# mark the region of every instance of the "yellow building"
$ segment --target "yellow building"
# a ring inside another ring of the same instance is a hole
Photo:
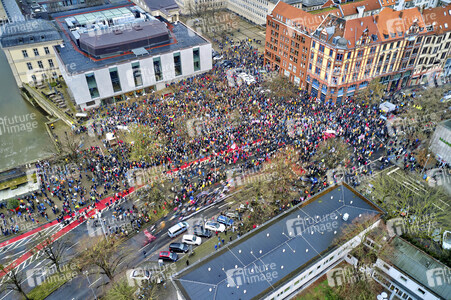
[[[17,83],[19,87],[23,87],[23,83],[36,84],[41,84],[48,80],[54,79],[59,77],[60,73],[53,46],[62,44],[62,40],[60,34],[51,22],[40,19],[29,20],[5,24],[1,27],[0,36],[0,42],[5,53]]]

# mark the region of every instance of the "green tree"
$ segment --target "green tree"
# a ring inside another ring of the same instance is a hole
[[[9,199],[7,202],[7,209],[10,210],[15,210],[19,205],[19,201],[16,199]]]
[[[22,295],[26,300],[30,300],[29,299],[23,288],[23,284],[26,280],[23,272],[19,272],[16,265],[10,265],[8,266],[0,265],[0,274],[5,274],[2,279],[2,283],[0,286],[0,292],[11,291],[15,291]]]

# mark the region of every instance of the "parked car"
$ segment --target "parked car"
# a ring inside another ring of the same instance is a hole
[[[136,268],[138,269],[133,269],[130,274],[130,278],[132,279],[141,280],[150,280],[151,278],[151,272],[148,270],[147,270],[140,268]]]
[[[169,251],[177,253],[187,253],[189,250],[189,246],[187,244],[183,243],[171,243],[169,246]]]
[[[165,261],[169,261],[174,262],[178,260],[178,256],[177,253],[172,252],[168,251],[161,251],[159,254],[159,259],[161,259]]]
[[[204,228],[198,225],[194,227],[194,235],[201,237],[210,238],[212,235],[211,231]]]
[[[213,231],[224,232],[226,228],[224,227],[226,226],[217,222],[211,221],[207,221],[205,224],[204,228]]]
[[[234,222],[234,220],[223,215],[220,215],[219,217],[218,215],[217,222],[223,224],[227,226],[232,226]]]
[[[182,242],[187,244],[190,245],[200,245],[202,243],[202,239],[199,237],[195,235],[187,234],[189,235],[184,235],[182,238]]]

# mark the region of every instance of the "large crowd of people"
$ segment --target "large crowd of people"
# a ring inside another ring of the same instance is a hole
[[[190,199],[190,205],[203,205],[192,200],[196,192],[203,191],[223,179],[228,168],[237,167],[244,169],[255,168],[271,158],[280,149],[289,146],[295,149],[306,173],[318,179],[309,190],[310,195],[327,187],[326,168],[321,162],[313,159],[321,142],[325,140],[325,132],[334,132],[334,139],[340,139],[349,145],[351,166],[358,168],[366,165],[379,154],[385,161],[389,155],[394,154],[412,168],[416,160],[408,151],[414,147],[414,143],[398,141],[390,142],[386,122],[381,116],[379,107],[354,101],[350,96],[338,104],[321,101],[303,92],[297,97],[288,99],[275,95],[263,87],[261,74],[271,71],[263,63],[263,55],[246,40],[231,47],[226,44],[220,44],[224,58],[256,78],[257,82],[249,85],[244,83],[231,88],[227,81],[227,69],[217,65],[210,72],[183,80],[168,86],[174,92],[164,97],[148,94],[138,101],[104,105],[87,112],[92,121],[88,125],[75,128],[74,132],[85,135],[89,126],[95,132],[102,134],[109,132],[118,133],[124,126],[133,131],[142,126],[151,128],[154,135],[148,137],[160,141],[154,150],[140,161],[131,160],[132,144],[120,143],[114,146],[108,145],[104,155],[99,147],[91,147],[79,152],[80,160],[69,170],[65,167],[55,170],[50,162],[40,162],[36,164],[42,181],[41,190],[20,199],[20,208],[11,216],[0,213],[2,234],[10,234],[21,230],[14,221],[18,218],[27,222],[36,222],[36,213],[48,220],[75,213],[81,206],[94,205],[107,195],[129,188],[129,171],[138,168],[144,169],[161,166],[166,174],[175,168],[180,170],[170,179],[178,183],[178,189],[173,192],[174,205],[179,207]],[[178,168],[206,156],[215,157],[204,164],[192,164],[183,169]],[[122,210],[117,213],[129,216],[131,211]],[[137,208],[132,213],[139,213]]]

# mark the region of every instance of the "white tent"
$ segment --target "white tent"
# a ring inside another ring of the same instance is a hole
[[[393,104],[387,101],[383,103],[379,106],[381,110],[385,112],[385,113],[393,111],[396,109],[396,106]]]
[[[115,133],[106,133],[106,137],[107,141],[112,141],[116,139],[115,135],[113,134]]]

